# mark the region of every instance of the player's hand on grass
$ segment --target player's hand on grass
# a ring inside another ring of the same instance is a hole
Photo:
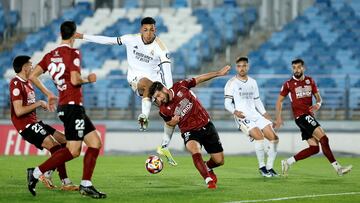
[[[47,107],[48,111],[53,112],[57,109],[56,108],[58,97],[54,96],[56,95],[51,94],[49,95],[48,96],[48,100],[47,105],[48,103]]]
[[[74,34],[74,38],[77,39],[83,39],[83,34],[77,32]]]
[[[242,119],[245,118],[245,114],[244,116],[243,112],[235,110],[234,115],[237,116],[237,117]]]
[[[96,82],[97,78],[95,73],[91,73],[88,75],[88,79],[89,83],[93,83]]]
[[[224,67],[218,71],[218,76],[223,76],[228,74],[231,68],[232,67],[228,65]]]

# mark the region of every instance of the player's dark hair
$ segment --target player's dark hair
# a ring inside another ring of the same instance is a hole
[[[245,61],[247,64],[249,60],[248,61],[248,57],[244,56],[241,56],[236,59],[236,63],[238,63],[242,61]]]
[[[15,73],[18,73],[22,71],[22,69],[23,65],[27,63],[27,61],[28,63],[31,57],[24,55],[20,55],[16,57],[15,58],[13,61],[13,66]]]
[[[150,98],[154,96],[152,95],[154,95],[156,91],[161,91],[163,89],[164,85],[160,82],[156,81],[157,82],[152,82],[154,83],[150,86],[149,91],[149,96]]]
[[[303,67],[304,65],[305,64],[303,60],[299,58],[295,59],[290,63],[293,65],[295,64],[299,64],[300,63]]]
[[[74,35],[76,31],[76,25],[74,21],[66,21],[62,23],[60,27],[61,35],[61,36],[63,40],[67,40],[71,38]]]
[[[146,17],[142,19],[141,22],[141,26],[145,24],[154,24],[155,26],[156,22],[155,19],[154,19],[151,17]]]

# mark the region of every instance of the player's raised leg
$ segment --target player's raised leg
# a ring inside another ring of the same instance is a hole
[[[351,171],[352,167],[352,165],[346,166],[347,167],[342,167],[336,160],[333,154],[329,144],[329,140],[325,133],[323,129],[319,126],[314,130],[313,135],[317,140],[319,140],[323,153],[328,160],[331,164],[339,176],[346,174]]]
[[[152,84],[152,81],[147,78],[143,77],[145,78],[141,78],[137,84],[137,89],[138,93],[142,96],[142,111],[140,115],[138,117],[138,121],[140,125],[140,131],[146,131],[147,128],[149,123],[149,116],[152,104],[151,99],[149,96],[149,88]]]
[[[177,163],[174,159],[168,147],[169,144],[173,134],[175,127],[167,125],[168,124],[164,123],[164,134],[162,140],[161,147],[160,145],[157,149],[157,153],[166,157],[167,160],[170,165],[175,166],[177,165]]]

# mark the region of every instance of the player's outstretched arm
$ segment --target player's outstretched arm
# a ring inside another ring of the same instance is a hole
[[[227,66],[226,66],[221,69],[220,70],[207,73],[203,74],[199,76],[195,77],[196,83],[196,84],[200,84],[200,83],[204,82],[213,78],[222,76],[227,75],[231,68],[228,64]]]
[[[86,78],[82,78],[80,73],[76,71],[71,71],[71,84],[75,86],[76,86],[88,83],[92,83],[96,82],[97,78],[95,73],[90,73]]]
[[[94,35],[90,35],[79,33],[75,33],[74,37],[77,39],[84,39],[86,41],[96,43],[108,45],[121,45],[120,41],[119,41],[118,37],[112,37],[102,36]]]
[[[281,116],[282,112],[282,105],[285,98],[285,97],[281,95],[280,94],[276,103],[276,120],[274,124],[274,129],[279,129],[282,124],[283,124],[282,115]]]
[[[52,112],[55,111],[57,99],[57,97],[48,89],[46,87],[39,78],[40,75],[43,74],[43,70],[38,64],[33,71],[31,73],[29,77],[29,79],[36,87],[40,89],[40,91],[48,97],[48,110]]]
[[[12,102],[12,104],[14,108],[16,116],[19,117],[26,114],[31,112],[35,110],[36,108],[41,107],[45,109],[47,108],[47,103],[44,101],[43,100],[39,100],[32,104],[27,106],[25,105],[23,105],[23,101],[21,100],[16,100]]]

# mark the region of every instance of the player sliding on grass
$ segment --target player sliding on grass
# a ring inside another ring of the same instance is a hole
[[[141,131],[145,131],[147,128],[149,120],[149,115],[152,103],[151,102],[148,91],[153,81],[160,81],[168,88],[172,87],[173,83],[171,71],[171,63],[168,50],[161,40],[155,35],[156,31],[155,20],[150,17],[144,17],[141,22],[140,34],[130,34],[117,37],[96,36],[77,33],[75,38],[83,39],[90,42],[113,45],[126,45],[127,57],[129,68],[127,74],[127,79],[130,86],[137,95],[142,96],[142,112],[138,117]],[[165,156],[171,165],[177,165],[168,148],[174,129],[170,126],[164,124],[164,134],[161,146],[156,149],[158,153]]]
[[[200,102],[189,89],[199,84],[210,79],[226,75],[230,71],[230,66],[226,66],[218,71],[204,74],[187,80],[183,80],[176,83],[169,89],[159,82],[154,82],[151,86],[149,92],[156,102],[160,107],[160,115],[168,125],[174,127],[178,125],[187,150],[191,153],[193,160],[195,166],[200,173],[209,189],[216,189],[217,178],[212,169],[224,164],[224,157],[223,150],[216,128],[212,123],[208,114]],[[204,162],[201,154],[201,146],[204,146],[205,150],[210,154],[210,159],[206,162]]]
[[[225,108],[234,115],[235,121],[241,130],[248,135],[254,140],[254,146],[259,165],[259,172],[264,177],[273,177],[278,175],[273,168],[277,153],[277,147],[279,140],[272,127],[271,117],[266,111],[260,98],[257,84],[255,80],[248,76],[249,65],[247,57],[239,57],[236,61],[236,65],[237,75],[229,80],[226,85],[224,90],[225,98]],[[269,140],[269,148],[267,152],[268,156],[266,166],[265,163],[265,152],[264,137]]]
[[[281,91],[276,104],[276,123],[275,128],[278,129],[284,123],[281,116],[282,108],[282,104],[286,96],[290,93],[290,99],[295,121],[301,131],[302,140],[306,140],[309,146],[309,147],[301,151],[294,156],[281,161],[283,175],[287,175],[290,166],[296,162],[309,157],[319,152],[319,142],[323,152],[326,157],[334,168],[338,175],[341,176],[347,173],[352,169],[351,165],[343,167],[338,163],[334,157],[330,147],[328,138],[318,122],[314,117],[314,113],[320,109],[322,101],[319,91],[315,82],[312,78],[304,75],[305,68],[303,59],[296,59],[292,61],[293,77],[284,83],[281,89]],[[315,105],[312,104],[312,96],[314,95],[316,99]]]
[[[45,101],[40,100],[36,101],[35,92],[31,83],[28,79],[32,68],[32,63],[29,56],[16,56],[13,62],[13,66],[16,76],[10,81],[9,88],[11,104],[11,119],[13,124],[23,138],[24,139],[41,150],[45,148],[52,154],[61,149],[66,147],[66,140],[65,135],[48,125],[37,119],[36,110],[38,107],[42,107],[43,109],[47,109],[48,105]],[[79,190],[79,187],[73,184],[68,177],[66,171],[65,164],[61,164],[57,168],[62,185],[60,189],[63,190]],[[51,189],[56,187],[51,180],[51,176],[52,169],[39,178],[45,185],[47,187]]]

